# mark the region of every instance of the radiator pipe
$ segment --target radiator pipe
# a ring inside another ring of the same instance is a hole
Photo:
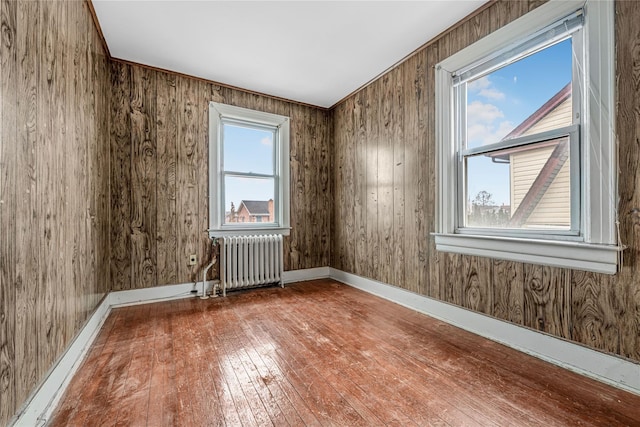
[[[217,262],[217,257],[215,254],[215,249],[214,249],[217,244],[217,239],[213,237],[212,238],[212,257],[211,261],[205,268],[203,274],[202,295],[201,294],[200,299],[208,299],[209,297],[206,292],[206,279],[208,270]]]

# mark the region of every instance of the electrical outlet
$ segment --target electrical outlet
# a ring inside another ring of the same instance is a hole
[[[196,265],[197,263],[197,255],[195,254],[191,254],[189,258],[189,265],[192,266]]]

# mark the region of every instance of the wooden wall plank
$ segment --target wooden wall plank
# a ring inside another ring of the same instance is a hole
[[[349,271],[353,271],[353,267],[355,263],[355,240],[354,217],[354,206],[355,188],[354,177],[355,151],[354,140],[355,142],[355,135],[353,131],[354,119],[354,106],[353,97],[345,103],[345,128],[349,130],[343,137],[341,150],[346,167],[342,168],[341,174],[342,178],[341,218],[343,226],[343,242],[341,256],[343,258],[344,268]]]
[[[209,147],[209,134],[208,130],[209,114],[209,101],[215,99],[219,102],[223,100],[219,92],[219,87],[215,90],[213,86],[200,80],[198,88],[199,99],[198,104],[199,117],[198,136],[197,142],[199,151],[198,168],[198,232],[197,240],[198,242],[198,265],[196,271],[197,280],[202,280],[201,275],[202,272],[210,262],[213,252],[212,242],[207,231],[209,227],[209,190],[208,169]],[[215,270],[208,274],[212,274]]]
[[[394,240],[393,219],[393,113],[392,103],[395,80],[395,75],[390,73],[380,79],[382,95],[379,99],[378,119],[380,124],[378,138],[378,216],[379,252],[378,277],[385,283],[392,283],[393,255],[392,244]]]
[[[427,159],[426,175],[419,184],[419,207],[422,211],[424,219],[423,235],[429,236],[419,241],[419,258],[425,260],[425,276],[421,288],[425,294],[435,298],[440,298],[439,269],[439,256],[435,250],[435,239],[427,234],[432,230],[435,230],[435,201],[437,196],[436,187],[436,166],[435,127],[435,103],[428,100],[434,98],[435,78],[435,67],[439,57],[439,43],[434,43],[426,49],[426,57],[422,67],[418,67],[416,78],[420,85],[419,90],[423,94],[418,101],[418,109],[424,113],[419,114],[418,131],[417,137],[420,142],[419,151],[421,160]]]
[[[615,289],[611,283],[610,277],[588,272],[572,271],[571,277],[572,293],[572,304],[571,317],[572,329],[571,333],[574,340],[588,345],[595,348],[614,353],[619,353],[620,347],[620,338],[618,321],[613,304],[615,300]]]
[[[422,227],[422,217],[419,208],[420,201],[419,196],[419,190],[422,178],[420,156],[420,140],[416,136],[416,130],[418,126],[418,99],[420,95],[418,88],[417,70],[419,58],[423,55],[415,55],[407,60],[407,64],[403,68],[402,83],[405,87],[405,107],[403,124],[404,144],[404,201],[405,211],[403,243],[403,251],[410,256],[404,256],[406,289],[420,293],[422,288],[419,273],[421,269],[421,263],[419,257],[419,243]]]
[[[463,270],[462,275],[462,306],[481,313],[491,314],[492,310],[492,300],[491,285],[492,281],[491,266],[491,262],[487,258],[472,256],[464,256],[462,259]]]
[[[317,145],[319,146],[319,154],[317,162],[317,167],[318,173],[315,178],[318,182],[318,195],[314,202],[316,206],[315,212],[318,219],[316,229],[312,231],[320,240],[316,247],[318,263],[314,265],[325,266],[330,265],[331,243],[331,233],[333,226],[333,222],[331,219],[333,202],[330,175],[330,171],[332,167],[331,146],[332,134],[332,116],[327,112],[323,111],[315,112],[322,117],[321,125],[317,129],[318,134],[316,138]]]
[[[0,202],[0,224],[2,228],[0,239],[0,424],[10,418],[17,404],[16,395],[16,365],[14,333],[16,326],[16,249],[15,245],[16,233],[16,225],[13,219],[16,213],[16,169],[10,165],[15,165],[18,156],[16,143],[17,117],[16,105],[17,101],[16,42],[16,2],[1,1],[0,6],[0,22],[2,33],[0,40],[0,140]],[[22,369],[18,367],[19,375],[23,375]]]
[[[91,24],[92,31],[94,35],[93,40],[89,47],[89,54],[92,58],[96,76],[94,94],[96,100],[94,112],[97,150],[96,152],[95,171],[98,184],[96,211],[92,214],[92,219],[97,225],[98,233],[95,237],[94,244],[97,248],[96,252],[97,274],[96,282],[98,287],[91,299],[91,305],[96,306],[106,292],[110,291],[112,286],[111,277],[111,252],[110,177],[111,164],[110,153],[110,136],[111,95],[112,91],[111,80],[111,66],[106,56],[100,36]]]
[[[493,260],[493,270],[492,295],[493,307],[492,314],[499,319],[505,320],[522,325],[523,321],[524,287],[523,276],[524,264],[515,262],[500,260]]]
[[[176,83],[176,75],[157,72],[156,146],[157,154],[157,198],[156,202],[157,210],[156,227],[157,253],[157,285],[177,284],[177,255],[175,250],[177,245],[176,202],[177,130]]]
[[[63,274],[59,291],[66,292],[68,297],[58,307],[59,314],[65,325],[64,334],[61,338],[62,343],[73,337],[75,329],[77,303],[81,294],[77,289],[83,285],[84,263],[79,262],[78,258],[86,250],[84,212],[80,205],[86,201],[85,181],[83,168],[86,161],[86,145],[78,142],[84,137],[76,124],[84,114],[82,106],[75,105],[76,93],[82,91],[82,87],[86,82],[86,70],[79,80],[76,65],[81,68],[81,42],[77,37],[78,8],[62,6],[59,11],[64,29],[58,29],[61,43],[59,47],[69,53],[62,59],[55,62],[62,66],[60,74],[65,87],[60,89],[65,93],[61,105],[63,120],[65,125],[58,143],[61,148],[60,164],[66,162],[66,167],[60,167],[65,188],[74,189],[61,198],[63,212],[60,217],[61,231],[60,250],[63,255]]]
[[[111,232],[111,273],[114,290],[131,289],[131,226],[130,222],[131,202],[131,185],[130,138],[131,132],[130,113],[131,71],[129,66],[119,63],[112,63],[111,74],[112,88],[110,132],[111,136],[110,164]]]
[[[353,163],[354,171],[354,198],[353,202],[354,206],[353,211],[354,216],[353,220],[354,234],[354,273],[364,277],[367,273],[366,270],[367,266],[357,261],[367,256],[368,246],[366,239],[366,212],[367,178],[366,158],[367,152],[366,125],[367,115],[367,91],[361,91],[354,99],[353,121],[354,135],[355,159]]]
[[[304,139],[304,110],[297,109],[291,113],[290,134],[290,208],[291,212],[304,212],[304,196],[305,192],[304,185],[304,148],[301,143]],[[304,215],[296,216],[292,215],[290,223],[291,229],[289,238],[285,240],[285,261],[284,266],[285,270],[290,269],[295,269],[301,264],[301,253],[304,235],[302,228],[305,224],[307,220]]]
[[[378,148],[379,140],[378,133],[380,122],[378,119],[379,109],[378,93],[373,85],[365,89],[367,92],[367,100],[366,109],[369,113],[369,117],[366,123],[367,141],[367,155],[366,160],[367,166],[366,170],[367,178],[366,219],[366,238],[369,251],[368,255],[365,259],[367,273],[365,277],[372,278],[379,277],[378,272],[380,261],[380,245],[381,235],[379,232],[378,209],[380,186],[378,173],[379,167],[379,152]],[[334,217],[333,227],[339,227],[341,220],[339,217]],[[333,190],[334,194],[341,191],[336,182],[336,186]],[[340,167],[339,159],[335,159],[335,167]]]
[[[177,100],[178,116],[178,159],[176,171],[176,180],[178,188],[177,205],[178,245],[177,249],[178,265],[178,276],[185,282],[196,282],[196,269],[189,265],[189,255],[197,254],[198,224],[197,216],[199,212],[198,207],[198,144],[197,140],[198,134],[199,119],[197,102],[198,98],[198,86],[197,81],[189,79],[180,79],[177,84],[178,92]]]
[[[556,335],[565,338],[570,338],[571,288],[569,270],[529,265],[524,265],[524,290],[523,321],[526,326]]]
[[[24,126],[17,127],[17,144],[18,150],[15,187],[17,211],[14,217],[16,230],[15,253],[16,280],[15,285],[16,297],[15,314],[15,359],[23,362],[17,364],[15,372],[15,402],[23,402],[37,381],[37,357],[32,357],[31,350],[37,331],[36,318],[29,313],[35,313],[35,303],[38,297],[39,285],[39,240],[36,232],[38,223],[36,176],[37,166],[36,160],[37,142],[37,33],[37,18],[31,21],[28,17],[39,16],[39,4],[35,2],[17,2],[17,22],[24,23],[26,28],[16,33],[18,95],[17,96],[17,116],[23,118]]]
[[[130,102],[131,106],[131,187],[131,243],[132,247],[131,256],[131,266],[132,288],[156,286],[157,282],[157,272],[156,217],[157,213],[156,194],[157,181],[156,132],[154,121],[156,114],[156,72],[138,67],[132,69]]]
[[[87,5],[83,4],[83,9],[78,8],[76,33],[87,35],[81,39],[78,56],[82,59],[74,69],[80,68],[84,69],[85,78],[80,78],[82,84],[82,91],[76,93],[76,99],[85,99],[84,107],[77,110],[76,123],[76,128],[84,136],[78,139],[78,144],[84,147],[85,152],[82,184],[84,195],[80,200],[84,205],[82,220],[84,224],[83,250],[78,257],[80,264],[84,266],[84,271],[80,281],[76,283],[76,292],[78,296],[76,300],[74,330],[78,330],[96,305],[95,295],[83,292],[83,284],[94,283],[97,287],[101,279],[96,276],[98,267],[97,223],[96,219],[99,193],[98,182],[99,175],[93,172],[101,169],[97,162],[99,145],[98,144],[96,110],[100,91],[93,88],[99,87],[97,71],[94,63],[96,59],[92,53],[92,22],[83,19]],[[88,123],[88,126],[80,126],[81,123]],[[81,72],[75,71],[76,75],[81,76]],[[83,252],[87,260],[83,262]]]
[[[392,220],[393,236],[391,241],[392,245],[391,281],[395,286],[406,287],[405,280],[405,253],[404,249],[405,241],[405,169],[405,138],[404,134],[405,102],[404,79],[402,69],[397,68],[391,72],[393,76],[392,99],[392,133],[391,137],[393,166],[392,171],[392,183],[393,215]]]

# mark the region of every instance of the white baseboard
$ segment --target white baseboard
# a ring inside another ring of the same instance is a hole
[[[330,267],[318,267],[316,268],[302,269],[298,270],[286,271],[283,274],[283,280],[284,284],[289,283],[313,280],[326,278],[330,277]]]
[[[15,426],[35,427],[44,425],[53,412],[71,380],[87,354],[89,349],[97,336],[111,310],[108,293],[103,299],[64,353],[49,371],[44,380],[17,414],[13,422]]]
[[[640,365],[592,349],[471,311],[386,284],[339,270],[330,268],[330,277],[338,281],[399,304],[510,347],[575,372],[636,394],[640,395]]]
[[[202,294],[202,282],[194,283],[187,283],[172,285],[159,286],[147,288],[117,291],[112,291],[109,295],[109,302],[111,307],[118,307],[135,305],[170,300],[186,298]],[[214,282],[212,281],[207,281],[207,289],[209,289]],[[191,293],[195,288],[197,293]]]

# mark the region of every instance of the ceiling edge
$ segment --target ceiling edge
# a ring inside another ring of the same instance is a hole
[[[333,110],[342,103],[381,78],[396,68],[416,54],[434,44],[450,32],[472,19],[499,1],[500,0],[490,0],[469,14],[435,36],[389,67],[370,80],[353,91],[328,108],[328,110]]]

